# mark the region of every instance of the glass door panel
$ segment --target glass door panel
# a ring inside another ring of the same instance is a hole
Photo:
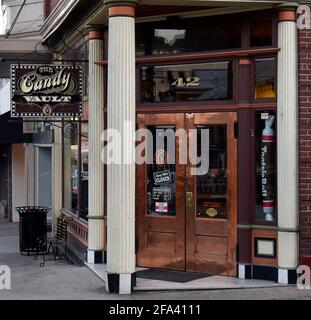
[[[203,172],[198,170],[198,174],[196,178],[196,213],[197,217],[204,218],[223,219],[227,218],[227,148],[227,129],[225,125],[207,125],[205,126],[197,126],[197,142],[198,158],[207,157],[208,161],[208,166]],[[205,152],[205,156],[201,154]]]
[[[236,276],[237,214],[237,142],[235,136],[235,124],[237,117],[235,112],[223,112],[221,113],[203,113],[187,114],[186,118],[189,137],[189,146],[195,145],[197,159],[195,163],[189,161],[186,171],[187,190],[186,239],[186,270],[196,272]]]
[[[176,186],[175,182],[176,178],[176,167],[174,159],[175,159],[175,141],[172,141],[173,143],[170,149],[168,140],[170,136],[175,140],[175,126],[148,126],[149,133],[151,133],[147,151],[149,154],[148,159],[152,159],[153,164],[147,164],[147,215],[154,216],[176,216]]]
[[[179,163],[179,148],[180,140],[174,132],[185,128],[185,118],[184,114],[139,114],[137,117],[137,125],[139,130],[143,128],[143,132],[147,133],[145,150],[146,162],[137,165],[136,170],[136,203],[137,265],[143,267],[150,267],[185,271],[185,169],[186,165]]]

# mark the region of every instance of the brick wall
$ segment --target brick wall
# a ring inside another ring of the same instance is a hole
[[[50,14],[56,6],[61,0],[44,0],[44,19],[46,19]]]
[[[311,264],[311,30],[299,30],[299,111],[299,164],[300,168],[299,173],[299,190],[300,232],[300,263]]]

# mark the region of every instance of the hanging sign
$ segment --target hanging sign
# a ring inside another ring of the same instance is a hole
[[[82,112],[83,93],[82,88],[82,66],[76,65],[30,65],[11,65],[11,117],[82,117]]]

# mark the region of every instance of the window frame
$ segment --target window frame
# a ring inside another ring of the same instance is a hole
[[[88,123],[88,121],[89,120],[79,119],[75,121],[73,119],[72,123],[77,124],[77,128],[78,150],[78,168],[77,189],[77,208],[76,212],[74,212],[70,209],[64,207],[65,199],[65,194],[66,193],[62,192],[62,209],[85,221],[87,221],[87,216],[83,215],[81,212],[81,170],[82,164],[81,143],[81,133],[82,123]],[[62,120],[62,130],[61,128],[62,136],[61,140],[62,146],[62,190],[64,190],[65,172],[64,163],[65,165],[64,157],[65,159],[64,148],[64,124],[68,121]]]
[[[158,106],[162,107],[169,106],[173,108],[175,106],[185,106],[192,105],[190,106],[209,105],[216,105],[233,104],[237,103],[237,98],[238,74],[238,68],[237,59],[232,57],[228,57],[227,59],[212,58],[204,60],[202,59],[190,62],[176,62],[172,63],[168,62],[159,63],[155,62],[144,64],[137,64],[136,69],[136,108],[142,107],[153,108],[156,110]],[[201,64],[216,63],[218,62],[229,62],[232,68],[231,72],[232,82],[232,86],[230,90],[232,90],[232,95],[231,99],[217,100],[195,101],[164,102],[157,103],[155,102],[148,103],[144,102],[141,102],[141,68],[144,67],[170,66],[180,65]]]
[[[278,213],[277,198],[278,200],[277,175],[277,137],[278,132],[277,129],[277,108],[269,108],[263,109],[253,108],[252,113],[251,123],[254,130],[254,135],[256,140],[256,112],[262,112],[260,113],[268,112],[275,112],[275,129],[276,127],[275,136],[275,161],[276,165],[275,172],[275,197],[274,201],[275,205],[274,213],[275,221],[267,221],[257,218],[256,213],[256,192],[257,194],[256,179],[256,141],[253,146],[253,153],[254,157],[252,161],[253,167],[252,166],[254,177],[252,183],[253,193],[252,191],[253,196],[252,205],[253,210],[252,211],[252,220],[254,225],[273,226],[278,226]]]
[[[278,82],[277,75],[278,72],[277,67],[278,58],[277,55],[265,55],[261,56],[256,56],[252,57],[251,79],[251,102],[254,103],[260,104],[261,103],[276,103],[277,101]],[[256,79],[256,60],[259,59],[268,59],[270,58],[275,58],[276,64],[276,78],[275,85],[276,97],[274,98],[260,98],[256,99],[255,97]]]
[[[253,49],[253,50],[265,48],[270,48],[277,47],[277,35],[278,25],[277,12],[272,9],[261,9],[251,12],[252,16],[255,15],[259,17],[269,14],[271,15],[271,25],[272,29],[271,36],[271,44],[264,46],[251,46],[251,15],[247,12],[233,13],[229,15],[229,19],[234,19],[240,20],[241,25],[240,28],[241,33],[240,38],[241,47],[237,48],[223,49],[226,51],[232,51],[244,49]],[[210,16],[200,16],[184,17],[180,16],[180,20],[187,19],[206,18],[210,18],[215,20],[223,18],[228,19],[228,15]],[[136,20],[135,27],[138,25],[150,24],[152,25],[163,21],[163,19],[155,19],[149,22],[145,21],[140,21],[138,17],[138,20]],[[173,54],[168,54],[154,55],[151,54],[147,55],[136,55],[136,58],[149,57],[169,56]],[[222,51],[222,49],[215,49],[217,50],[200,51],[196,51],[197,53],[212,52]],[[177,53],[177,55],[192,54],[196,52],[186,52]],[[202,23],[202,27],[206,24]],[[135,44],[136,50],[137,48]],[[134,51],[137,52],[137,50]]]

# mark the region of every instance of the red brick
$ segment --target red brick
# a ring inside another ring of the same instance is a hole
[[[299,55],[298,78],[299,124],[299,208],[300,216],[299,220],[300,228],[300,255],[311,256],[311,49],[311,30],[299,30]]]

